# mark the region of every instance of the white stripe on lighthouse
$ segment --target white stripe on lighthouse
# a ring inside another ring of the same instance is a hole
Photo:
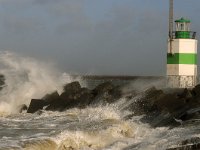
[[[172,46],[173,53],[197,53],[197,45],[198,41],[194,39],[173,39]],[[169,51],[169,45],[168,47],[168,53]]]
[[[167,67],[167,75],[177,75],[192,76],[196,76],[197,72],[197,65],[193,65],[181,64],[168,64]]]

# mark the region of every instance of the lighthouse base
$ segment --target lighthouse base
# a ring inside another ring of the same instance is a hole
[[[170,88],[192,88],[196,86],[197,82],[197,77],[195,76],[182,76],[178,75],[180,76],[173,75],[169,75],[171,76],[167,76],[167,87]]]

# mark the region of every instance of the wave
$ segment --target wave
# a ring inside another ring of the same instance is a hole
[[[50,93],[56,90],[60,92],[62,91],[63,84],[69,83],[73,80],[70,75],[66,73],[61,73],[52,66],[54,65],[44,63],[29,57],[23,57],[11,52],[5,51],[0,52],[0,74],[5,75],[5,83],[4,87],[0,92],[0,115],[10,114],[18,112],[18,107],[22,104],[29,105],[31,98],[39,98],[43,97],[46,93]],[[78,78],[75,80],[79,80]]]

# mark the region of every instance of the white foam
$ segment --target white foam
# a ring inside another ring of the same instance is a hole
[[[4,75],[6,79],[6,86],[0,93],[0,114],[11,113],[16,113],[17,111],[17,106],[24,104],[29,105],[31,99],[34,98],[40,98],[44,96],[45,94],[50,93],[56,90],[60,91],[61,93],[63,84],[68,83],[72,81],[69,75],[65,73],[63,74],[54,68],[51,64],[47,64],[43,62],[40,62],[32,58],[28,57],[22,57],[10,52],[6,51],[7,52],[0,52],[0,74]]]

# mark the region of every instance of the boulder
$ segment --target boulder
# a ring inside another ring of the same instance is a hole
[[[104,93],[106,92],[109,92],[115,88],[115,86],[110,82],[105,82],[103,83],[98,85],[93,91],[94,96],[98,96],[96,95]]]
[[[150,94],[150,102],[149,100],[144,103],[146,105],[147,103],[147,107],[145,107],[145,110],[152,110],[148,108],[153,108],[155,107],[157,109],[156,114],[157,115],[152,117],[146,117],[146,116],[142,119],[145,120],[146,118],[150,118],[147,122],[154,127],[167,126],[175,127],[175,126],[180,125],[185,122],[184,121],[197,118],[200,116],[200,103],[197,97],[198,97],[198,91],[199,93],[197,86],[195,90],[196,93],[194,95],[194,90],[184,89],[177,89],[179,90],[174,89],[170,89],[171,91],[167,93],[162,93],[156,97],[151,98],[154,92],[151,90]],[[149,115],[146,111],[141,113]],[[139,104],[138,109],[141,109],[141,106]],[[148,99],[145,95],[145,99]]]
[[[46,102],[46,106],[47,106],[45,109],[45,110],[54,111],[61,109],[62,106],[63,108],[62,100],[61,102],[60,97],[57,91],[54,92],[50,94],[45,95],[42,99]]]
[[[5,76],[0,74],[0,90],[2,90],[5,85]]]
[[[198,137],[194,137],[190,139],[187,139],[176,144],[179,146],[176,147],[166,149],[168,150],[199,150],[200,148],[200,138]]]
[[[79,90],[80,94],[77,100],[79,103],[79,107],[83,108],[89,105],[93,99],[94,97],[91,91],[92,90],[90,90],[86,88],[81,88],[80,92]]]
[[[52,101],[50,104],[46,105],[46,106],[45,110],[52,111],[61,111],[65,109],[66,107],[66,102],[60,99],[56,100],[58,101]]]
[[[156,101],[161,98],[164,94],[162,90],[158,90],[154,87],[152,87],[143,92],[137,95],[138,97],[132,98],[134,99],[127,100],[132,101],[127,103],[131,103],[125,108],[123,109],[127,109],[130,110],[134,112],[134,115],[145,115],[143,114],[150,115],[152,113],[156,113],[154,112],[158,111],[157,105],[155,104],[155,100]]]
[[[27,111],[27,113],[34,113],[38,111],[38,110],[42,110],[44,106],[48,105],[47,104],[44,100],[40,99],[32,99]]]
[[[21,105],[17,107],[19,113],[21,113],[25,111],[27,111],[28,107],[24,104]]]
[[[192,95],[197,98],[198,97],[200,97],[200,84],[196,85],[192,90]]]
[[[198,119],[200,115],[200,107],[196,107],[198,108],[192,108],[186,111],[185,111],[181,114],[180,114],[178,118],[184,121],[192,119],[196,119],[194,118]]]
[[[57,91],[54,92],[50,94],[45,95],[42,99],[47,103],[47,105],[51,104],[52,102],[57,101],[61,98],[60,97]]]
[[[92,90],[92,94],[94,95],[94,100],[93,98],[92,104],[103,103],[112,103],[119,99],[122,95],[122,91],[120,86],[116,86],[114,85],[110,82],[106,82],[104,83],[103,83],[97,86],[96,88]]]
[[[90,104],[91,100],[92,100],[93,96],[90,90],[86,88],[81,88],[79,82],[74,82],[67,84],[64,86],[64,90],[63,92],[59,97],[58,93],[54,93],[49,96],[49,95],[44,98],[45,101],[49,104],[46,109],[46,110],[57,111],[63,111],[63,110],[71,108],[76,107],[82,108],[85,107]]]
[[[78,92],[78,89],[76,92],[74,91],[70,93],[68,91],[61,94],[60,99],[61,97],[61,100],[65,107],[64,109],[76,107],[83,108],[89,105],[92,100],[93,96],[90,90],[86,88],[80,88]]]
[[[184,99],[180,98],[179,99],[176,93],[171,93],[173,94],[163,94],[160,98],[155,101],[155,105],[159,108],[158,109],[162,111],[162,110],[166,110],[171,113],[172,113],[184,107],[185,107],[185,103]]]
[[[48,107],[49,105],[53,105],[59,103],[60,96],[59,95],[57,91],[54,92],[50,94],[45,95],[42,99],[32,99],[28,109],[27,112],[30,113],[34,113],[39,110],[45,109],[47,110],[49,109],[44,108],[45,106]],[[48,110],[52,110],[54,109],[50,109]]]
[[[183,92],[180,94],[178,94],[179,98],[181,98],[188,99],[193,98],[192,92],[188,89],[186,87]]]
[[[78,92],[81,88],[81,86],[79,82],[77,81],[73,82],[70,83],[65,85],[63,89],[64,89],[64,92],[70,93],[74,93]]]

